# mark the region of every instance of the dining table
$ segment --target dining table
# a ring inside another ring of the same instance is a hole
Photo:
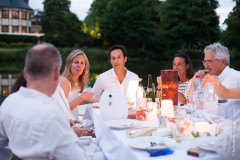
[[[197,157],[191,156],[187,154],[187,150],[191,148],[197,148],[193,144],[195,138],[191,138],[184,140],[179,143],[176,142],[171,148],[174,152],[173,154],[162,156],[154,157],[150,157],[148,152],[144,149],[140,149],[129,146],[129,143],[132,138],[127,137],[127,131],[130,129],[115,129],[106,125],[102,119],[100,113],[99,107],[95,107],[91,104],[87,104],[86,109],[85,118],[88,118],[92,120],[94,125],[94,129],[98,143],[102,150],[105,156],[109,160],[147,160],[154,159],[175,160],[173,159],[180,160],[189,160],[200,159]],[[215,152],[206,151],[205,156],[200,158],[206,160],[224,160],[224,158],[219,155]],[[145,121],[139,121],[139,125],[138,128],[145,127],[148,123]]]

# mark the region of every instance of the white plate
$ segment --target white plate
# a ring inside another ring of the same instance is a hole
[[[132,119],[119,119],[115,120],[110,120],[103,123],[109,127],[117,129],[126,129],[130,128],[135,127],[139,124],[139,121]]]
[[[151,136],[147,136],[145,137],[137,137],[130,139],[130,142],[129,140],[128,145],[134,148],[145,150],[159,150],[172,147],[173,146],[176,144],[176,141],[173,139],[166,137],[157,137]],[[150,147],[150,143],[153,142],[158,144],[158,145]],[[159,143],[164,143],[167,145],[159,145]]]
[[[95,102],[97,103],[92,103],[92,106],[96,108],[100,108],[100,102]]]
[[[192,142],[192,145],[199,148],[204,150],[209,151],[215,152],[214,146],[216,138],[217,137],[197,137],[199,138],[194,138]]]

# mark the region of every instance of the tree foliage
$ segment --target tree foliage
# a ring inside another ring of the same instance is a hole
[[[218,0],[167,0],[164,4],[161,11],[161,23],[165,38],[168,45],[168,49],[174,51],[179,51],[179,49],[187,53],[192,54],[197,50],[201,49],[207,45],[216,41],[218,41],[220,33],[219,22],[219,15],[218,17],[215,10],[218,6]]]
[[[90,13],[89,11],[88,16],[85,20],[86,24],[98,25],[100,29],[101,37],[105,42],[105,44],[122,44],[128,47],[143,48],[145,47],[149,49],[152,48],[153,44],[155,44],[160,41],[158,41],[160,33],[160,19],[158,13],[158,6],[162,3],[157,0],[122,0],[95,0],[91,6]]]
[[[84,35],[82,31],[81,30],[82,23],[74,13],[70,12],[69,8],[71,3],[70,0],[46,0],[43,2],[44,6],[45,15],[42,21],[42,29],[45,34],[45,40],[58,46],[72,46],[75,44],[79,44],[81,41],[81,39]]]
[[[229,13],[228,18],[223,22],[227,25],[227,29],[224,31],[223,32],[223,42],[236,53],[233,54],[236,54],[240,52],[240,2],[239,0],[235,0],[236,4],[236,5],[233,9],[233,11]]]

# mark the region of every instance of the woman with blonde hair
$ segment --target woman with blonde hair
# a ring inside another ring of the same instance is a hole
[[[89,81],[89,69],[90,67],[88,59],[84,52],[82,50],[76,49],[71,52],[68,56],[66,62],[65,68],[60,79],[60,85],[63,90],[65,95],[68,100],[71,112],[73,110],[73,114],[76,119],[78,119],[78,116],[77,107],[79,104],[83,104],[87,102],[91,102],[91,100],[94,94],[93,92],[87,92],[83,90],[88,87]]]

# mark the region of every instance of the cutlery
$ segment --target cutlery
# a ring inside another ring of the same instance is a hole
[[[128,137],[133,138],[139,136],[152,131],[156,130],[156,128],[149,128],[151,129],[144,130],[140,132],[130,136]]]
[[[213,122],[208,119],[204,117],[203,117],[205,120],[211,124],[213,124]]]
[[[116,127],[120,126],[129,127],[133,126],[133,123],[132,123],[128,125],[124,124],[115,125],[111,125],[111,127]]]

